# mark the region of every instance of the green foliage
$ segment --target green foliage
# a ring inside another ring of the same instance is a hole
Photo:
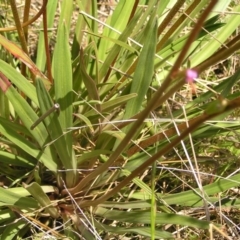
[[[143,1],[120,0],[115,6],[111,0],[106,6],[100,1],[44,0],[35,18],[27,11],[32,1],[24,0],[25,10],[16,8],[16,2],[1,1],[1,6],[9,11],[0,17],[0,170],[0,233],[1,239],[41,239],[46,236],[52,239],[97,239],[150,237],[154,239],[213,239],[214,229],[218,230],[216,237],[228,237],[221,227],[227,224],[229,232],[239,233],[236,217],[240,203],[230,191],[239,185],[240,177],[238,173],[239,138],[238,109],[240,102],[238,65],[232,67],[240,47],[238,31],[239,21],[239,7],[234,1]],[[36,27],[33,53],[29,53],[27,47],[33,34],[29,27]],[[218,80],[213,69],[221,70],[220,62],[225,76]],[[199,77],[192,79],[187,74],[189,69]],[[226,209],[233,209],[234,214],[226,213]],[[101,16],[104,5],[107,14]],[[24,20],[18,18],[23,12]],[[201,213],[194,210],[201,207]],[[230,13],[229,6],[234,7]],[[59,103],[60,109],[54,107]],[[42,20],[37,19],[42,15]]]

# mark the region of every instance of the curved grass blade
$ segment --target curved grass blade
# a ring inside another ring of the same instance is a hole
[[[0,86],[2,90],[5,94],[8,99],[12,104],[16,113],[20,118],[22,122],[29,132],[39,145],[41,149],[47,142],[48,138],[48,134],[43,124],[39,124],[35,130],[31,132],[31,125],[39,118],[36,114],[26,101],[17,91],[11,84],[7,78],[1,73],[0,80]],[[49,147],[42,150],[34,151],[34,157],[40,158],[43,151],[48,157],[48,161],[44,162],[50,169],[55,171],[56,167],[55,162],[58,161],[55,154],[51,152]],[[22,143],[17,139],[13,139],[11,135],[3,129],[3,132],[5,132],[5,136],[9,139],[11,138],[13,142],[17,141],[20,147],[22,148]],[[25,144],[26,140],[18,133],[18,138],[21,138]],[[16,132],[10,129],[11,134],[16,136]],[[9,124],[6,124],[5,127],[9,128]],[[25,148],[28,149],[29,147]],[[37,149],[34,147],[35,150]]]
[[[67,146],[66,139],[64,136],[63,131],[59,122],[58,115],[57,113],[52,113],[44,119],[44,122],[47,130],[49,134],[58,155],[65,169],[74,169],[71,171],[67,171],[66,176],[67,187],[68,186],[73,186],[71,185],[75,182],[76,174],[76,163],[74,159],[74,161],[70,161],[71,157],[69,153],[68,152]],[[40,108],[43,113],[47,111],[53,106],[53,102],[52,101],[41,80],[42,79],[36,79],[37,92],[39,100]],[[61,105],[60,108],[61,110]]]
[[[97,88],[95,82],[88,74],[86,70],[84,58],[84,52],[82,48],[80,51],[80,67],[82,78],[88,92],[89,98],[96,101],[100,101],[100,99]],[[101,108],[100,104],[96,104],[96,106],[95,106],[98,111],[101,112]]]
[[[25,220],[21,219],[21,220],[14,222],[16,223],[8,224],[4,230],[4,231],[1,235],[1,239],[9,240],[16,239],[23,236],[21,236],[22,231],[21,230],[25,227],[26,227],[27,224]]]
[[[221,31],[214,35],[214,38],[204,44],[203,45],[197,54],[194,54],[189,60],[191,64],[189,65],[192,67],[197,65],[201,63],[209,57],[218,49],[222,46],[222,42],[223,44],[235,30],[236,30],[240,23],[240,15],[238,14],[234,14],[230,16],[225,18],[225,20],[227,24],[226,25],[222,27]],[[237,6],[234,10],[235,12],[239,12],[240,10],[240,6]]]
[[[27,159],[21,157],[8,152],[2,151],[0,151],[0,162],[3,163],[10,164],[14,166],[18,166],[31,168],[35,167],[37,162],[36,161],[32,162],[32,158],[31,160]]]
[[[106,102],[103,102],[101,105],[102,112],[111,111],[115,108],[118,107],[119,107],[128,101],[136,97],[137,95],[136,93],[132,93],[127,95],[126,95],[118,97],[118,98],[113,99]],[[92,109],[91,110],[86,112],[84,115],[84,116],[89,117],[94,115],[98,115],[99,114],[96,110]]]
[[[111,210],[100,207],[98,207],[95,213],[100,216],[107,219],[124,222],[129,222],[137,224],[150,224],[151,222],[151,217],[149,212],[148,211],[126,212],[115,210]],[[186,216],[168,213],[156,213],[156,224],[175,224],[185,226],[189,226],[204,229],[208,229],[209,227],[209,222],[205,221],[198,220],[194,218]]]
[[[0,192],[1,198],[0,206],[16,206],[25,209],[34,208],[32,209],[38,208],[38,203],[33,198],[25,197],[24,197],[19,194],[15,194],[17,193],[12,192],[7,189],[0,188]]]
[[[40,185],[35,182],[34,182],[29,185],[25,184],[24,183],[24,188],[26,188],[29,192],[39,204],[43,207],[45,211],[49,213],[51,217],[56,218],[60,215],[59,214],[56,207],[52,206],[52,202],[43,190]]]
[[[45,46],[44,39],[44,35],[43,31],[40,31],[38,40],[37,49],[37,53],[36,64],[38,68],[42,71],[46,70],[45,69],[46,59]],[[50,0],[52,1],[48,1],[47,8],[47,25],[49,29],[53,27],[54,21],[58,0]]]
[[[157,37],[157,22],[155,16],[156,13],[152,15],[146,28],[146,37],[144,45],[138,61],[136,70],[133,78],[130,93],[138,93],[137,97],[129,101],[126,106],[126,110],[123,118],[128,119],[130,118],[140,111],[142,103],[152,80],[153,73],[154,67],[154,60],[156,47]]]
[[[97,222],[96,220],[94,223],[94,224],[97,228],[101,229],[104,231],[121,234],[125,234],[134,233],[143,236],[149,237],[149,240],[152,235],[149,227],[137,227],[139,226],[133,227],[127,227],[129,228],[123,227],[118,227],[120,226],[115,227]],[[173,235],[170,233],[166,231],[160,230],[155,230],[155,239],[174,239]]]
[[[115,10],[113,13],[113,15],[108,18],[107,22],[112,28],[116,29],[121,32],[126,28],[127,23],[128,23],[131,12],[134,5],[134,1],[131,1],[123,0],[121,1],[120,1]],[[101,39],[99,47],[99,59],[103,61],[105,61],[107,51],[112,47],[114,43],[109,44],[109,41],[104,40],[106,39]],[[104,36],[116,39],[117,38],[118,38],[119,33],[116,32],[112,30],[107,27],[105,27],[103,33]]]
[[[57,41],[54,53],[54,87],[55,91],[56,101],[60,106],[61,110],[58,118],[61,126],[62,131],[66,132],[68,128],[72,127],[72,97],[73,99],[72,92],[72,76],[71,59],[69,47],[68,42],[68,32],[67,27],[64,21],[60,25],[58,30]],[[71,133],[68,133],[64,136],[66,140],[66,146],[69,156],[71,156],[69,160],[72,161],[72,137]]]
[[[55,161],[51,160],[53,159],[51,153],[50,155],[49,149],[46,151],[38,149],[33,143],[29,141],[23,136],[14,130],[11,126],[7,121],[2,121],[1,117],[0,119],[0,131],[2,135],[3,135],[13,143],[24,151],[38,160],[39,160],[50,170],[56,172],[58,167],[58,166]]]
[[[47,79],[44,75],[37,67],[34,63],[27,55],[24,51],[15,44],[10,41],[1,35],[0,36],[0,44],[2,45],[12,54],[26,65],[34,75],[40,76],[45,82],[43,83],[49,86],[50,84]]]
[[[27,96],[38,106],[38,101],[36,93],[36,90],[32,84],[22,75],[12,67],[8,64],[0,59],[0,72],[5,75],[8,79],[10,79],[13,84],[22,92]]]

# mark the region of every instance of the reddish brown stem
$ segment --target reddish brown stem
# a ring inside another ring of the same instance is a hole
[[[47,75],[50,82],[53,83],[52,71],[51,64],[51,59],[48,40],[47,22],[47,18],[46,5],[43,9],[43,29],[44,35],[45,51],[46,55],[47,71]]]

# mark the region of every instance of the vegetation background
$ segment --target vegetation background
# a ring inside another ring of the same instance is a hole
[[[132,1],[60,0],[43,1],[19,0],[0,0],[0,8],[0,197],[0,239],[188,239],[240,239],[239,189],[240,178],[239,169],[239,148],[240,144],[239,121],[240,92],[239,88],[240,6],[238,1],[230,0],[175,1],[141,0]]]

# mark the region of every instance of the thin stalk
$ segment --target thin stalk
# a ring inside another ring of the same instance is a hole
[[[17,9],[16,5],[15,0],[9,0],[14,19],[19,38],[23,51],[28,55],[28,52],[27,45],[24,33],[23,28],[21,24]]]
[[[31,0],[26,0],[25,2],[24,11],[23,18],[23,22],[27,22],[29,19],[29,14],[30,10]],[[23,28],[24,35],[26,43],[27,45],[28,39],[28,24],[27,26]],[[23,75],[26,75],[26,66],[27,65],[23,64],[22,65],[21,71]]]
[[[35,21],[41,16],[43,11],[47,4],[48,0],[43,0],[43,3],[41,8],[37,14],[32,18],[28,21],[23,23],[22,25],[21,23],[22,28],[23,28],[29,25]],[[16,30],[17,28],[15,25],[14,27],[0,28],[0,32],[7,32]]]
[[[15,0],[10,0],[10,4],[14,19],[15,23],[19,38],[21,46],[24,52],[28,55],[29,55],[27,46],[27,42],[25,37],[25,33],[21,24],[17,9],[16,5]],[[21,64],[21,72],[23,76],[26,76],[26,68],[25,64]]]
[[[151,182],[151,191],[152,189],[151,198],[151,240],[154,240],[155,238],[156,219],[156,211],[157,213],[156,204],[155,187],[156,170],[156,163],[155,161],[152,165]]]
[[[168,14],[164,19],[158,28],[158,36],[160,36],[167,27],[174,17],[179,11],[179,10],[186,1],[184,0],[178,0],[176,3],[171,9]]]
[[[46,57],[47,72],[48,78],[51,83],[53,83],[52,71],[51,62],[50,50],[49,48],[48,37],[47,22],[47,18],[46,5],[43,9],[43,25],[44,41]]]
[[[31,3],[31,0],[27,0],[25,1],[24,10],[23,19],[23,23],[28,21],[29,19],[29,15]],[[24,27],[23,28],[24,33],[25,37],[27,43],[28,41],[28,25]]]
[[[130,22],[133,17],[133,15],[134,17],[139,3],[139,0],[135,0],[135,2],[131,12],[131,15],[130,15],[128,23]]]
[[[57,102],[56,105],[55,103],[53,107],[52,107],[38,118],[36,122],[34,122],[34,123],[31,127],[30,129],[32,130],[39,124],[48,116],[55,111],[58,111],[60,108],[60,106]]]

